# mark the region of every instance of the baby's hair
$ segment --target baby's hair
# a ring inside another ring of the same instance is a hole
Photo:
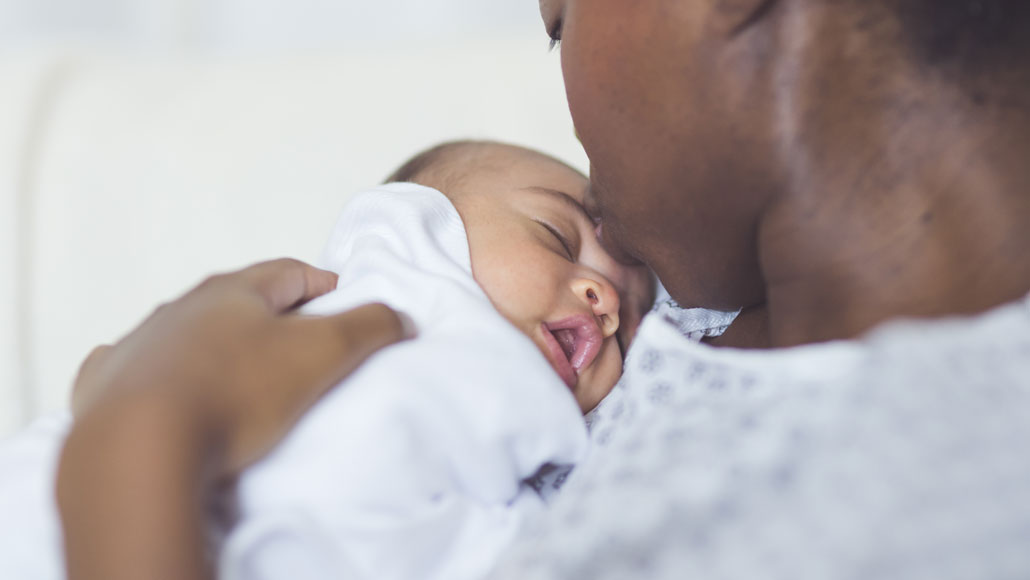
[[[463,154],[468,154],[475,150],[485,149],[496,144],[488,141],[458,140],[443,143],[432,147],[419,153],[407,161],[387,178],[385,183],[398,182],[410,182],[445,190],[463,175],[468,167],[465,162],[459,162]]]
[[[543,153],[523,147],[495,141],[479,140],[457,140],[439,144],[419,153],[404,163],[387,178],[385,182],[409,182],[435,188],[446,193],[458,187],[464,178],[476,172],[504,169],[509,161],[503,153],[510,153],[513,149],[547,158],[568,168],[582,175],[582,173],[566,163]]]

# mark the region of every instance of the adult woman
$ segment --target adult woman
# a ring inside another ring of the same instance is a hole
[[[1030,121],[1025,108],[1030,75],[1018,62],[1026,49],[1027,8],[1019,2],[981,2],[982,14],[965,2],[821,2],[762,0],[645,3],[628,8],[617,2],[540,1],[547,28],[561,43],[568,98],[578,133],[592,163],[593,190],[608,242],[652,266],[675,299],[684,304],[728,309],[768,302],[773,342],[782,345],[854,336],[886,319],[904,315],[936,316],[977,311],[1021,297],[1030,287],[1027,172],[1021,153],[1030,142]]]
[[[1030,8],[1015,0],[960,1],[691,0],[540,0],[541,11],[552,38],[560,38],[570,109],[592,164],[592,191],[605,242],[627,260],[641,259],[653,267],[674,296],[685,305],[731,308],[767,306],[769,338],[780,346],[857,336],[888,318],[977,313],[1023,296],[1030,288],[1030,195],[1030,169],[1021,156],[1030,144],[1030,73],[1020,63],[1030,43]],[[312,395],[288,397],[285,416],[237,413],[252,398],[238,388],[246,377],[290,371],[313,394],[331,378],[324,359],[291,364],[264,356],[272,346],[262,338],[271,315],[235,318],[237,298],[254,295],[252,274],[242,273],[196,291],[141,328],[138,336],[86,365],[81,383],[104,392],[74,431],[62,462],[60,487],[71,571],[75,577],[200,577],[205,573],[196,522],[172,517],[155,532],[152,517],[134,527],[122,522],[147,504],[194,514],[204,470],[228,474],[274,440]],[[856,460],[844,442],[870,433],[863,425],[819,424],[817,442],[838,442],[807,463],[786,452],[768,471],[733,459],[753,446],[753,437],[729,448],[715,472],[764,474],[736,480],[737,494],[698,505],[669,494],[668,504],[693,508],[653,516],[665,535],[674,538],[684,514],[729,513],[782,524],[798,513],[815,521],[808,537],[835,537],[834,548],[848,545],[846,532],[819,516],[810,494],[784,492],[797,509],[777,512],[789,503],[749,492],[767,476],[780,484],[826,491],[840,478],[855,482],[849,491],[875,505],[909,505],[928,489],[918,471],[942,467],[923,430],[899,431],[896,417],[881,431],[915,440],[893,464],[870,443]],[[858,342],[858,357],[886,375],[868,376],[859,364],[832,375],[798,378],[796,368],[831,364],[822,351],[776,368],[787,407],[798,404],[798,385],[830,385],[857,398],[867,384],[902,386],[914,367],[891,354],[926,337],[895,336],[867,348]],[[163,440],[166,456],[146,497],[116,494],[126,486],[115,459],[104,469],[89,468],[102,441],[100,425],[124,425],[121,440]],[[1027,401],[1012,378],[1027,362],[974,354],[960,372],[949,373],[950,387],[961,387],[968,376],[987,376],[1009,408]],[[231,349],[236,365],[209,365],[186,377],[171,372],[161,388],[129,388],[135,368],[190,359],[205,346]],[[218,397],[188,397],[181,416],[203,418],[200,438],[160,422],[133,421],[184,384],[209,386]],[[872,571],[888,551],[870,533],[864,559],[840,550],[795,558],[813,570]],[[898,552],[899,570],[924,570],[941,545],[972,549],[976,535],[933,544],[931,552]],[[193,345],[203,321],[171,314],[195,312],[196,303],[209,304],[225,333]],[[379,340],[346,345],[357,355],[400,336],[399,325],[387,312],[376,313]],[[876,489],[868,466],[899,468],[911,490]],[[1005,312],[1008,342],[1027,343],[1025,312]],[[973,421],[967,453],[982,454],[999,441]],[[727,413],[718,424],[754,429],[766,416]],[[879,530],[898,524],[851,514],[848,528]],[[947,330],[986,344],[993,334],[972,323]],[[685,527],[695,548],[718,539],[710,532],[728,529]],[[959,503],[961,485],[943,485],[934,507]],[[806,434],[784,419],[773,433],[789,442]],[[199,453],[217,432],[228,454]],[[907,402],[918,408],[934,398],[932,385]],[[1023,438],[1019,417],[1009,417],[1004,434]],[[319,292],[293,292],[275,302],[279,307]],[[632,540],[607,557],[633,560]],[[744,376],[731,359],[722,359],[729,379]],[[180,347],[174,359],[159,352],[166,339]],[[1018,519],[996,521],[998,529],[1020,529]],[[873,407],[857,407],[858,414],[881,419]],[[158,431],[162,438],[133,438],[127,434]],[[649,552],[648,563],[671,555],[667,552]],[[926,354],[926,366],[937,364],[936,351]],[[703,430],[690,432],[695,440],[713,436]],[[609,565],[610,578],[626,571]],[[577,569],[605,570],[594,562]],[[294,275],[270,277],[277,285]]]

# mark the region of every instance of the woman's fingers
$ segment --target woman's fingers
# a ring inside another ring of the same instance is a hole
[[[71,404],[73,415],[78,416],[84,410],[95,393],[90,386],[99,383],[94,377],[101,372],[112,351],[112,345],[101,345],[94,348],[81,365],[76,379],[73,384]]]
[[[279,440],[310,406],[375,352],[410,335],[403,317],[382,304],[367,305],[338,315],[325,317],[304,317],[286,313],[291,308],[334,289],[337,276],[294,260],[274,260],[231,273],[214,276],[181,298],[162,307],[114,347],[98,347],[84,362],[73,393],[73,408],[80,419],[106,400],[109,405],[146,390],[152,396],[187,402],[206,424],[205,428],[226,447],[220,474],[231,475],[266,452]]]
[[[225,408],[232,434],[227,439],[228,445],[220,471],[224,476],[236,474],[261,456],[292,427],[311,406],[379,349],[409,337],[404,317],[382,304],[369,304],[338,315],[323,317],[290,316],[281,318],[269,331],[268,342],[259,346],[261,363],[248,370],[236,369],[237,376],[242,378],[243,390],[228,389],[223,392],[231,398],[218,407]]]
[[[284,320],[290,329],[286,335],[289,342],[286,348],[296,352],[297,356],[305,362],[299,366],[305,371],[316,375],[300,378],[301,382],[313,380],[318,376],[331,378],[337,381],[347,375],[373,353],[412,335],[411,326],[404,315],[398,313],[383,304],[369,304],[337,315],[322,317],[294,317]]]
[[[340,339],[339,347],[355,354],[362,359],[383,347],[397,342],[403,339],[412,337],[411,325],[402,314],[381,303],[371,303],[343,313],[318,319],[309,319],[305,322],[316,327],[324,325],[326,332],[334,332]]]
[[[218,479],[232,476],[270,450],[317,399],[377,350],[410,335],[402,317],[383,305],[369,305],[331,317],[307,318],[287,313],[293,307],[334,289],[337,276],[293,260],[276,260],[214,277],[157,311],[113,347],[97,347],[83,364],[75,388],[76,405],[83,405],[61,455],[57,492],[65,535],[65,551],[71,576],[87,578],[199,577],[207,573],[202,530],[204,518],[196,498]]]
[[[91,351],[80,367],[78,376],[88,375],[103,364],[110,354],[113,346],[105,344],[96,347]]]
[[[266,301],[273,312],[283,312],[305,303],[334,289],[337,282],[337,274],[316,268],[298,260],[283,258],[253,265],[237,273],[227,275],[230,279],[247,285]]]

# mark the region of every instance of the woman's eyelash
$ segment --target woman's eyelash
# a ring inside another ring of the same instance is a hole
[[[559,241],[566,253],[569,260],[574,260],[574,253],[571,246],[565,237],[554,227],[544,222],[538,222]]]
[[[550,37],[549,50],[553,51],[557,47],[561,44],[561,39],[562,21],[557,19],[548,31],[548,36]]]

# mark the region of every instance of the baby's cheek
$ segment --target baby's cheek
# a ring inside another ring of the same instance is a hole
[[[609,339],[595,363],[595,372],[591,378],[591,385],[588,392],[577,398],[582,409],[586,412],[597,406],[611,391],[621,377],[623,368],[623,361],[618,346],[613,339]]]

